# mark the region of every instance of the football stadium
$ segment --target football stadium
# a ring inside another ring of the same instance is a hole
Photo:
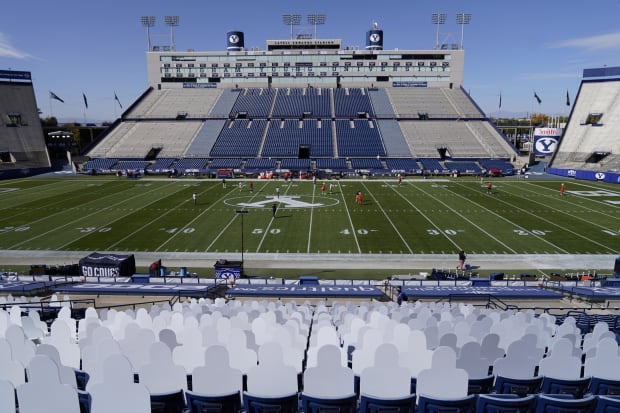
[[[221,51],[181,51],[149,43],[146,55],[148,88],[103,132],[77,154],[69,134],[45,134],[40,125],[30,72],[0,70],[0,192],[2,196],[0,234],[0,411],[15,412],[361,412],[611,412],[620,410],[619,304],[620,294],[620,146],[620,67],[586,68],[565,126],[531,125],[525,148],[505,134],[480,108],[464,88],[465,55],[459,44],[439,44],[432,50],[385,50],[383,29],[375,22],[361,37],[366,47],[343,46],[342,40],[292,34],[297,15],[290,15],[291,38],[267,40],[265,48],[246,48],[244,31],[223,32]],[[67,153],[64,170],[57,170],[50,153]],[[321,15],[307,16],[320,24]]]

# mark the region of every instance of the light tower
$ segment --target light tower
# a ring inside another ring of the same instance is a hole
[[[179,25],[179,16],[165,16],[164,19],[166,25],[170,27],[171,51],[172,50],[176,50],[175,45],[174,39],[173,28]]]
[[[432,23],[436,25],[436,40],[435,49],[439,49],[439,25],[445,23],[447,15],[446,13],[433,13],[432,16]]]
[[[154,26],[155,24],[155,16],[141,16],[141,22],[144,27],[146,27],[147,33],[147,51],[151,51],[151,49],[150,28]]]
[[[307,17],[307,22],[310,24],[314,25],[314,39],[317,39],[317,25],[320,25],[325,24],[326,19],[326,15],[324,14],[309,14]]]
[[[291,39],[293,39],[293,26],[295,25],[299,25],[301,21],[301,15],[299,14],[283,14],[282,17],[283,23],[290,26],[290,33]]]
[[[461,51],[463,49],[464,37],[464,25],[469,24],[472,16],[470,13],[457,13],[456,18],[457,24],[461,24],[461,42],[460,47]]]

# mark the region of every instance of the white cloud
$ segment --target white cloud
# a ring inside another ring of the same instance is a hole
[[[594,36],[570,39],[552,44],[549,46],[553,48],[576,48],[588,50],[612,50],[620,48],[620,32],[615,32],[606,34]]]
[[[20,59],[30,58],[30,55],[19,50],[12,46],[9,39],[2,33],[0,33],[0,57],[6,57]]]

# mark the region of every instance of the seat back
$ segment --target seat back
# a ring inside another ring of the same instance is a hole
[[[554,413],[558,412],[567,413],[579,413],[592,412],[596,404],[597,400],[597,396],[590,396],[580,399],[556,397],[540,394],[538,397],[536,409],[535,413]]]
[[[350,413],[357,413],[357,395],[353,394],[347,397],[341,398],[327,398],[315,397],[302,393],[300,396],[300,404],[304,413],[320,413],[327,412]]]
[[[536,405],[536,395],[528,395],[524,397],[520,397],[512,395],[497,395],[479,394],[476,406],[476,413],[486,413],[509,412],[530,413],[534,413]]]
[[[380,413],[384,412],[397,413],[412,413],[415,411],[416,395],[412,393],[411,395],[403,398],[387,399],[389,398],[378,398],[362,395],[360,400],[358,413]]]
[[[543,379],[541,386],[541,392],[545,394],[567,394],[572,396],[575,398],[582,398],[589,388],[590,381],[590,377],[571,380],[566,380],[545,376]]]
[[[438,399],[421,395],[418,397],[418,402],[417,413],[437,413],[444,412],[467,413],[474,413],[476,410],[476,395],[468,395],[467,397],[456,399]]]
[[[183,390],[180,390],[167,393],[150,393],[151,413],[183,413],[185,408],[185,399]]]
[[[297,413],[299,410],[299,401],[298,394],[296,393],[290,395],[278,397],[262,397],[245,392],[243,396],[245,412],[250,413]]]
[[[502,376],[496,376],[494,391],[500,394],[515,394],[521,397],[523,397],[529,394],[534,394],[539,393],[543,377],[540,376],[531,378],[519,379]]]
[[[602,396],[598,396],[598,401],[597,399],[596,407],[593,413],[620,413],[620,398],[616,397]]]
[[[187,409],[188,413],[235,413],[241,411],[241,396],[239,392],[218,396],[209,396],[203,395],[189,391],[188,390],[185,394]]]
[[[595,376],[591,378],[590,385],[588,392],[594,395],[620,395],[620,380],[606,379]]]

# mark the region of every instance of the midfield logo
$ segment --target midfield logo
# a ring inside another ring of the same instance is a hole
[[[228,199],[224,203],[238,207],[253,208],[265,208],[269,207],[274,203],[279,203],[278,208],[316,208],[336,205],[340,202],[336,199],[325,197],[320,197],[321,202],[305,201],[301,198],[310,198],[312,197],[294,196],[289,196],[281,195],[279,196],[269,196],[263,200],[251,202],[245,201],[245,200],[251,197],[238,198]]]

